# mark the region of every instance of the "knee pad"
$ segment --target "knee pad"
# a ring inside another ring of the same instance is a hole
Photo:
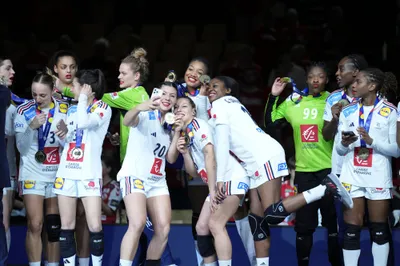
[[[346,228],[343,241],[343,249],[348,250],[359,250],[360,248],[360,240],[361,226],[349,224],[346,224]]]
[[[390,240],[391,234],[388,223],[375,223],[371,222],[369,227],[371,234],[372,241],[379,245],[382,245],[388,243]]]
[[[197,240],[196,224],[197,224],[200,214],[198,213],[193,213],[192,216],[192,225],[191,223],[192,230],[192,234],[195,241]]]
[[[211,256],[215,254],[217,254],[216,253],[213,241],[213,237],[210,235],[198,235],[197,237],[198,249],[200,254],[203,258]]]
[[[61,226],[61,222],[60,215],[56,214],[50,214],[45,216],[46,221],[45,223],[46,225],[46,229],[49,243],[50,242],[58,242],[60,237]]]
[[[261,241],[267,239],[270,235],[270,229],[268,224],[263,217],[261,217],[252,213],[249,213],[248,218],[250,226],[251,232],[253,236],[254,241]]]
[[[73,256],[76,255],[76,247],[75,234],[75,230],[61,230],[60,233],[60,239],[59,237],[60,245],[60,254],[62,258],[68,258]]]
[[[93,254],[95,256],[99,256],[103,255],[104,251],[104,235],[103,231],[99,231],[101,232],[90,232],[90,248],[91,254]]]
[[[269,224],[276,225],[282,222],[290,213],[288,213],[283,205],[282,200],[278,202],[273,204],[266,209],[264,213],[266,222]]]

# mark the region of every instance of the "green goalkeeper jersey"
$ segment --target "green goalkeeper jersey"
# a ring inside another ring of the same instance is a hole
[[[324,123],[323,116],[327,97],[329,96],[329,92],[322,92],[320,97],[315,97],[311,95],[302,98],[299,103],[295,104],[297,96],[293,100],[289,97],[281,104],[277,107],[277,101],[279,97],[276,98],[273,104],[271,115],[272,122],[281,119],[286,119],[291,125],[293,129],[296,159],[296,171],[303,172],[314,172],[325,169],[331,168],[331,158],[333,143],[332,141],[325,141],[322,134],[323,125]],[[272,98],[268,100],[273,100]]]
[[[139,104],[149,99],[149,96],[144,87],[140,86],[132,88],[128,88],[118,92],[108,93],[104,94],[102,101],[103,101],[113,108],[117,108],[120,109],[120,161],[122,162],[125,156],[126,152],[129,134],[130,128],[123,125],[123,120],[125,113],[135,107]]]

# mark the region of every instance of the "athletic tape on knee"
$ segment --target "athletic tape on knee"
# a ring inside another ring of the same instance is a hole
[[[251,212],[248,216],[251,232],[253,236],[254,241],[261,241],[267,239],[270,235],[270,231],[268,223],[263,223],[261,222],[265,219],[264,218],[259,216],[252,213]]]
[[[344,234],[343,245],[343,249],[348,250],[359,250],[360,248],[360,240],[361,226],[349,224],[346,224],[346,229]]]
[[[199,251],[200,254],[203,258],[211,256],[215,254],[216,254],[215,248],[214,246],[213,239],[212,235],[198,235],[197,238],[198,247]]]
[[[60,215],[56,214],[50,214],[45,216],[46,221],[45,223],[46,225],[46,229],[49,243],[50,242],[58,242],[60,237],[61,226],[61,222]]]
[[[266,209],[264,213],[266,222],[269,224],[276,225],[282,222],[290,213],[287,212],[281,200],[278,202],[273,204]]]
[[[391,234],[388,223],[375,223],[371,222],[369,228],[371,232],[371,235],[372,241],[379,245],[382,245],[388,243],[390,240]]]
[[[73,256],[76,255],[76,247],[75,234],[75,230],[61,230],[60,233],[60,239],[59,237],[60,245],[60,254],[62,258],[68,258]]]
[[[95,256],[99,256],[103,255],[104,251],[104,235],[103,231],[99,231],[101,232],[90,232],[90,248],[91,254]]]

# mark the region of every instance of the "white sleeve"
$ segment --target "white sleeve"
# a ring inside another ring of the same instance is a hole
[[[219,144],[215,146],[216,151],[217,167],[217,182],[221,182],[225,180],[225,176],[228,168],[228,163],[230,154],[229,153],[230,146],[229,145],[229,140],[230,130],[228,125],[220,124],[215,126],[215,135],[216,143]]]
[[[197,111],[196,117],[197,117],[206,121],[209,119],[208,114],[208,97],[203,95],[197,95],[196,98],[196,113]]]
[[[397,112],[397,121],[400,122],[400,102],[398,103]]]
[[[329,122],[331,121],[333,117],[332,118],[332,113],[331,109],[332,105],[328,102],[330,101],[326,101],[326,103],[324,111],[323,120]]]
[[[207,144],[213,144],[214,146],[214,143],[210,128],[208,124],[206,122],[202,123],[204,121],[200,121],[199,124],[200,124],[200,128],[199,129],[194,136],[194,141],[196,142],[196,146],[199,147],[200,147],[201,151]]]
[[[84,129],[96,128],[99,127],[111,118],[111,113],[106,110],[109,108],[106,104],[104,108],[100,107],[98,107],[92,112],[87,113],[88,103],[88,97],[82,93],[79,97],[79,101],[77,107],[78,120],[77,123],[79,128]],[[100,104],[104,104],[106,103],[102,103]]]
[[[343,112],[342,111],[339,118],[338,133],[336,134],[339,134],[338,142],[336,146],[336,150],[340,156],[343,156],[347,154],[350,150],[350,148],[349,147],[345,147],[342,143],[342,131],[348,131],[348,130]]]
[[[211,110],[212,118],[215,122],[215,125],[229,125],[229,114],[227,110],[227,106],[224,107],[224,104],[220,102],[216,103],[214,103]]]
[[[35,135],[35,130],[32,129],[28,124],[28,122],[23,114],[18,114],[15,116],[14,123],[14,127],[16,138],[16,144],[17,148],[21,155],[26,155],[28,152],[34,140],[33,139]]]
[[[382,141],[373,141],[371,145],[372,148],[377,151],[387,156],[389,156],[397,158],[400,156],[400,151],[397,144],[396,140],[397,126],[397,114],[394,112],[392,112],[389,117],[389,133],[388,138],[384,138],[386,139]]]

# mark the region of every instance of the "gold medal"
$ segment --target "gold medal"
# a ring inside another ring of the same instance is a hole
[[[370,150],[367,148],[363,148],[365,147],[361,148],[358,151],[357,155],[360,159],[365,160],[367,160],[370,154]]]
[[[170,71],[167,76],[166,79],[166,81],[173,82],[175,82],[177,78],[176,75],[174,71]]]
[[[349,104],[351,103],[346,99],[342,99],[337,102],[343,106],[341,107],[344,107],[348,105]]]
[[[208,83],[212,80],[211,79],[208,75],[201,75],[199,79],[202,84],[210,84]]]
[[[42,163],[45,162],[46,158],[46,153],[43,151],[37,151],[35,155],[35,159],[38,163]]]
[[[186,146],[189,147],[190,145],[190,138],[188,134],[186,133],[185,132],[184,137]]]
[[[292,81],[290,77],[284,77],[280,79],[281,82],[286,83],[290,83]]]

